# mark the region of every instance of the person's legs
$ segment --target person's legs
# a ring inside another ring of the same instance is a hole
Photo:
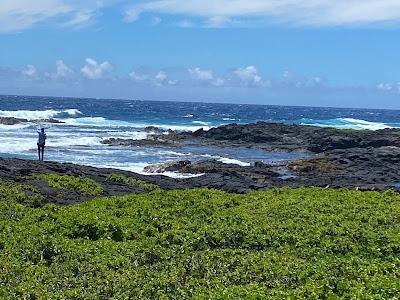
[[[38,156],[39,162],[41,159],[41,148],[39,144],[38,145]]]
[[[42,162],[44,159],[44,150],[45,146],[43,145],[41,149],[42,155],[41,154],[42,158]]]

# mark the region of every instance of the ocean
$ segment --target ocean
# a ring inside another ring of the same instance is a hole
[[[150,126],[181,131],[186,130],[194,131],[201,128],[206,130],[216,126],[233,123],[243,124],[261,121],[336,127],[341,128],[364,129],[376,130],[386,128],[400,128],[400,111],[394,110],[352,109],[231,104],[126,100],[91,99],[17,96],[0,96],[0,117],[14,117],[32,120],[53,118],[65,122],[60,124],[45,124],[47,135],[45,160],[68,162],[99,167],[108,167],[144,173],[143,169],[146,165],[187,159],[194,161],[206,159],[215,159],[222,162],[249,165],[255,161],[270,162],[297,158],[303,155],[294,153],[270,153],[253,149],[241,148],[220,148],[205,146],[191,146],[179,148],[165,147],[119,147],[103,145],[100,141],[110,138],[143,139],[148,135],[143,128]],[[28,159],[37,159],[37,131],[41,124],[26,123],[14,125],[0,125],[0,156]],[[191,175],[168,173],[164,175],[176,177],[185,177]]]

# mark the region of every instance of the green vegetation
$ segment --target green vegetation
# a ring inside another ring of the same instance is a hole
[[[19,204],[21,193],[15,186],[8,188],[4,182],[0,188],[0,299],[262,299],[294,299],[299,298],[322,299],[398,299],[400,292],[400,195],[391,191],[383,193],[325,189],[284,189],[240,195],[205,189],[166,192],[158,190],[146,194],[98,199],[72,206],[48,205],[35,209]]]
[[[122,175],[112,174],[107,177],[108,182],[109,181],[122,183],[127,185],[134,186],[141,188],[147,191],[153,191],[160,188],[157,185],[149,183],[145,181],[137,179],[131,177],[127,177]]]
[[[400,134],[400,129],[391,129],[390,133],[396,136],[399,136]]]
[[[96,196],[100,195],[103,190],[101,185],[92,179],[84,177],[77,177],[66,175],[60,175],[52,173],[48,173],[50,174],[46,174],[34,175],[35,178],[43,180],[47,182],[49,186],[54,188],[61,189],[68,191],[75,191],[85,196]]]
[[[43,200],[43,197],[40,192],[36,187],[29,185],[22,184],[18,184],[13,182],[8,182],[0,181],[0,199],[4,201],[8,201],[12,200],[33,207],[37,207],[41,205]]]
[[[369,132],[369,130],[363,129],[346,128],[336,128],[330,127],[329,129],[338,133],[365,133]]]

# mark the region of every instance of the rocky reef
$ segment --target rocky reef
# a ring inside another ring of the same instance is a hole
[[[182,161],[161,165],[151,166],[146,169],[150,173],[170,171],[204,175],[200,177],[184,181],[191,186],[206,186],[234,192],[245,192],[285,186],[297,187],[301,186],[336,187],[354,187],[359,189],[376,190],[391,188],[398,188],[400,184],[400,131],[395,129],[387,129],[375,131],[365,130],[354,130],[260,122],[255,124],[242,125],[234,124],[213,128],[207,131],[201,129],[194,132],[173,132],[159,134],[156,130],[145,140],[130,140],[112,139],[104,141],[105,144],[114,145],[137,146],[145,145],[158,146],[179,146],[191,144],[197,145],[201,144],[225,147],[251,147],[267,151],[294,152],[308,153],[313,157],[306,159],[269,164],[259,162],[247,167],[223,163],[213,160],[197,162]]]
[[[52,123],[56,124],[60,123],[64,123],[64,122],[54,119],[44,119],[30,120],[22,118],[8,117],[0,117],[0,124],[5,125],[14,125],[26,123],[33,123],[37,124],[42,123]]]
[[[167,133],[150,128],[151,136],[142,141],[111,139],[106,143],[113,145],[137,146],[142,145],[160,146],[171,145],[178,147],[192,143],[219,146],[244,147],[253,147],[269,151],[284,151],[288,152],[301,151],[309,154],[309,158],[300,160],[284,161],[274,163],[256,162],[248,166],[223,163],[216,160],[208,160],[193,162],[187,160],[149,166],[144,169],[150,176],[125,171],[51,162],[41,162],[7,158],[0,159],[0,176],[1,180],[34,186],[44,196],[45,201],[66,204],[84,201],[94,196],[80,193],[75,190],[61,193],[56,187],[62,182],[73,187],[79,186],[80,182],[69,182],[72,177],[82,178],[84,185],[86,180],[91,180],[102,188],[97,196],[109,196],[142,193],[151,186],[166,190],[205,187],[224,190],[229,192],[244,193],[256,190],[264,190],[280,187],[342,187],[369,190],[400,189],[400,131],[391,129],[374,131],[343,130],[305,126],[263,123],[244,125],[229,125],[205,131],[201,130],[194,132],[173,132]],[[161,175],[165,172],[191,173],[194,177],[177,179]],[[62,177],[53,186],[44,180],[49,173]]]

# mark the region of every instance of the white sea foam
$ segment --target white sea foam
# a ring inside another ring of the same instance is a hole
[[[170,129],[178,131],[195,131],[199,129],[208,130],[212,127],[208,126],[181,125],[158,124],[140,123],[130,122],[118,120],[112,120],[101,117],[83,117],[81,118],[69,118],[62,121],[66,123],[64,125],[75,126],[112,127],[110,128],[126,127],[142,129],[146,127],[155,127],[166,130]]]
[[[36,141],[33,137],[32,139],[26,138],[7,137],[3,137],[1,138],[0,149],[0,153],[4,153],[13,154],[19,153],[28,152],[37,148]]]
[[[112,120],[101,117],[84,117],[80,118],[69,118],[62,121],[67,125],[74,126],[85,126],[104,127],[135,127],[136,123],[131,123],[124,121],[116,120]]]
[[[133,131],[123,132],[120,131],[116,132],[107,132],[107,134],[109,137],[120,138],[125,138],[137,140],[142,140],[147,138],[149,134],[145,132],[141,131]]]
[[[67,109],[65,110],[26,110],[10,111],[0,110],[0,117],[12,117],[25,119],[30,120],[49,119],[54,118],[77,117],[83,114],[77,109]]]
[[[251,164],[247,162],[240,161],[240,160],[228,158],[222,157],[220,158],[217,159],[217,160],[226,164],[235,164],[241,166],[250,166]]]
[[[355,129],[363,129],[376,130],[388,128],[393,128],[387,124],[378,122],[371,122],[363,120],[350,118],[342,118],[343,121],[349,123],[350,126]]]
[[[143,175],[152,176],[161,175],[173,178],[181,179],[188,178],[194,178],[199,177],[205,175],[203,174],[198,174],[182,173],[174,172],[152,173],[148,173],[144,171],[144,168],[150,164],[146,163],[127,163],[129,164],[123,163],[125,164],[119,163],[113,163],[109,164],[91,164],[92,166],[106,168],[113,168],[132,172]]]
[[[301,122],[301,125],[310,125],[322,127],[331,127],[343,129],[352,129],[361,130],[365,129],[372,130],[378,130],[388,128],[392,128],[394,127],[386,123],[378,122],[372,122],[359,119],[349,118],[336,118],[338,119],[320,120],[308,120]]]
[[[161,150],[157,152],[157,155],[162,156],[176,156],[181,157],[188,156],[192,156],[192,153],[182,153],[174,151],[168,150]]]
[[[205,175],[204,173],[198,174],[185,173],[171,172],[165,172],[161,174],[154,173],[156,174],[150,174],[153,175],[162,175],[178,179],[193,178],[201,177],[201,176]]]
[[[101,142],[101,137],[89,136],[66,136],[58,138],[54,138],[50,136],[47,143],[49,146],[54,147],[67,148],[71,146],[94,146],[101,145],[100,140]]]
[[[209,122],[199,121],[194,121],[191,123],[196,124],[202,125],[209,126],[210,123]]]
[[[18,130],[30,127],[32,125],[30,124],[22,124],[8,125],[0,124],[0,131],[11,131]]]

